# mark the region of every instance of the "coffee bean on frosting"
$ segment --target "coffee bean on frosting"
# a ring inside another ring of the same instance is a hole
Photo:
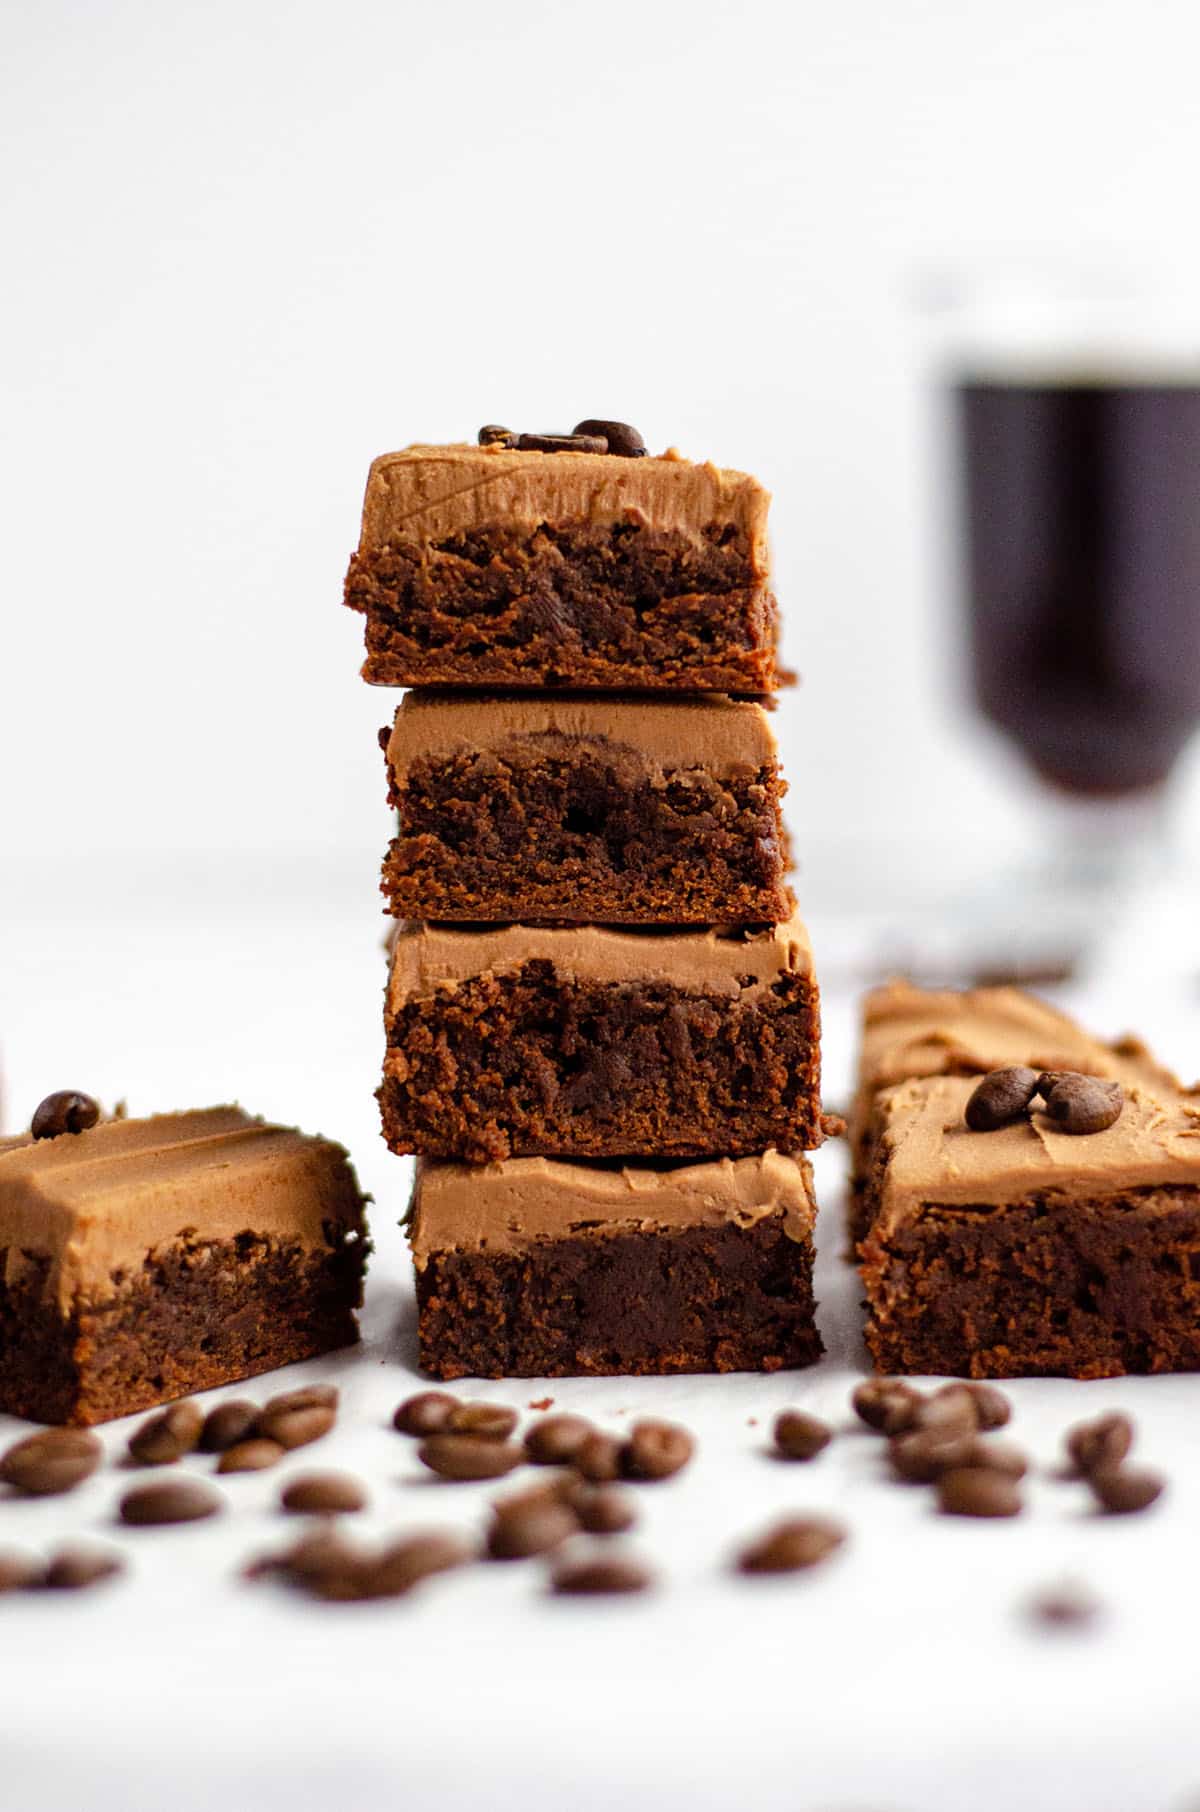
[[[1124,1090],[1118,1081],[1067,1072],[1058,1076],[1045,1096],[1045,1114],[1061,1132],[1077,1135],[1095,1134],[1112,1126],[1120,1116],[1124,1106]]]
[[[52,1138],[65,1134],[79,1134],[95,1126],[100,1118],[100,1107],[92,1097],[77,1091],[59,1091],[44,1098],[35,1111],[30,1125],[33,1140]]]
[[[553,1589],[557,1594],[583,1596],[620,1595],[646,1591],[652,1585],[652,1575],[641,1563],[627,1556],[600,1555],[596,1557],[567,1562],[557,1569],[552,1580]]]
[[[42,1583],[45,1575],[45,1569],[41,1562],[31,1556],[12,1550],[0,1550],[0,1595],[19,1590],[29,1589]]]
[[[270,1400],[258,1414],[253,1431],[256,1436],[276,1442],[289,1451],[316,1441],[330,1432],[336,1420],[337,1393],[329,1387],[315,1387],[278,1396]]]
[[[498,424],[486,424],[478,431],[478,444],[482,446],[495,445],[508,448],[516,448],[518,437],[515,432]]]
[[[576,424],[572,435],[602,438],[606,443],[608,453],[621,457],[638,457],[647,455],[647,449],[642,436],[635,427],[622,422],[588,418]]]
[[[28,1495],[43,1496],[57,1495],[74,1489],[96,1471],[102,1462],[104,1450],[99,1438],[87,1430],[63,1429],[46,1429],[20,1440],[0,1458],[0,1482]]]
[[[577,1481],[575,1490],[566,1500],[576,1516],[581,1528],[589,1534],[608,1535],[626,1532],[636,1524],[637,1514],[628,1494],[611,1485],[592,1485]]]
[[[983,1132],[993,1131],[1024,1116],[1038,1086],[1038,1073],[1030,1067],[1015,1066],[992,1071],[981,1080],[968,1100],[965,1111],[966,1124],[972,1131]]]
[[[945,1514],[979,1518],[1002,1518],[1017,1515],[1022,1507],[1022,1500],[1015,1481],[998,1470],[976,1466],[966,1466],[945,1471],[937,1482],[939,1509]]]
[[[1100,1601],[1084,1586],[1069,1581],[1046,1589],[1034,1596],[1028,1607],[1030,1616],[1037,1622],[1048,1629],[1078,1630],[1095,1622],[1101,1613]]]
[[[437,1574],[460,1567],[475,1558],[475,1551],[459,1536],[442,1532],[432,1532],[403,1537],[385,1548],[366,1568],[364,1595],[371,1598],[403,1595]]]
[[[969,1434],[977,1432],[980,1426],[980,1411],[973,1389],[963,1381],[956,1381],[921,1399],[915,1408],[913,1426],[920,1429],[939,1431],[946,1439],[955,1434]]]
[[[243,1399],[230,1399],[216,1406],[206,1417],[198,1445],[201,1451],[208,1453],[222,1453],[247,1438],[258,1414],[258,1405]]]
[[[986,1432],[1006,1425],[1011,1420],[1012,1410],[1010,1401],[998,1388],[988,1383],[971,1382],[965,1385],[973,1400],[980,1430]]]
[[[42,1583],[46,1589],[65,1591],[84,1590],[116,1577],[126,1571],[126,1564],[121,1556],[109,1550],[78,1545],[70,1545],[58,1551],[49,1561]]]
[[[572,452],[577,453],[604,454],[609,450],[606,439],[600,436],[576,434],[568,435],[555,435],[523,433],[518,436],[516,444],[519,450],[552,453]]]
[[[832,1441],[832,1432],[827,1425],[814,1416],[795,1410],[784,1410],[776,1419],[773,1430],[775,1448],[781,1456],[791,1460],[810,1461]]]
[[[1092,1420],[1076,1425],[1067,1432],[1065,1443],[1070,1466],[1078,1475],[1086,1477],[1096,1470],[1114,1468],[1123,1462],[1133,1445],[1134,1427],[1132,1420],[1122,1412],[1110,1412]]]
[[[444,1426],[446,1432],[474,1435],[480,1439],[505,1440],[513,1433],[518,1421],[518,1412],[507,1406],[484,1402],[458,1403],[450,1413]]]
[[[527,1431],[524,1442],[527,1455],[531,1462],[541,1465],[566,1465],[573,1461],[583,1444],[595,1431],[594,1426],[584,1417],[564,1412],[541,1419]]]
[[[838,1523],[823,1517],[788,1518],[777,1524],[764,1535],[742,1550],[737,1563],[740,1571],[750,1574],[784,1573],[805,1570],[821,1563],[837,1551],[846,1539],[845,1529]]]
[[[130,1526],[146,1526],[176,1524],[206,1519],[220,1512],[223,1507],[223,1499],[209,1486],[199,1479],[177,1477],[138,1487],[125,1494],[120,1505],[120,1519]]]
[[[1109,1514],[1135,1514],[1147,1509],[1162,1495],[1166,1482],[1156,1473],[1121,1466],[1097,1468],[1088,1475],[1088,1483],[1100,1506]]]
[[[875,1432],[889,1436],[901,1433],[913,1427],[922,1401],[920,1393],[902,1380],[893,1378],[877,1378],[868,1380],[856,1388],[851,1399],[853,1408],[861,1420]]]
[[[608,1433],[597,1430],[587,1436],[576,1451],[571,1463],[578,1474],[592,1483],[611,1483],[622,1476],[622,1444]]]
[[[462,1434],[444,1433],[425,1438],[418,1450],[418,1457],[431,1471],[448,1480],[465,1482],[503,1476],[525,1460],[524,1450],[514,1443]]]
[[[230,1445],[221,1455],[217,1468],[218,1473],[226,1475],[268,1469],[283,1459],[286,1450],[279,1442],[262,1437],[251,1436]]]
[[[301,1475],[289,1481],[281,1493],[281,1506],[286,1511],[299,1514],[326,1515],[355,1513],[363,1510],[367,1503],[367,1491],[358,1480],[344,1473],[325,1472]]]
[[[162,1465],[174,1463],[197,1448],[205,1425],[204,1413],[196,1403],[189,1400],[172,1404],[143,1423],[129,1439],[128,1446],[131,1457],[145,1465]]]
[[[497,1560],[521,1559],[548,1552],[559,1546],[579,1530],[579,1521],[568,1506],[549,1493],[534,1494],[494,1506],[492,1522],[487,1535],[487,1553]]]
[[[635,1424],[621,1450],[620,1463],[622,1477],[639,1481],[657,1481],[675,1475],[687,1465],[695,1451],[695,1440],[688,1430],[670,1422],[645,1420]]]
[[[972,1434],[918,1429],[892,1438],[888,1444],[888,1458],[897,1477],[912,1483],[932,1483],[945,1472],[971,1463],[973,1446],[978,1437]]]
[[[394,1414],[393,1425],[397,1431],[416,1437],[423,1437],[445,1431],[450,1417],[459,1405],[459,1400],[449,1393],[431,1390],[421,1392],[408,1398],[399,1405]]]

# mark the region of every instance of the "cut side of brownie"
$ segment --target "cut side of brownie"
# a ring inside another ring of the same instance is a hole
[[[419,1161],[409,1228],[416,1272],[421,1367],[436,1378],[765,1371],[810,1364],[822,1353],[812,1297],[812,1234],[816,1211],[808,1163],[771,1153],[681,1167],[608,1167],[524,1157],[477,1168]]]
[[[395,940],[386,1010],[388,1048],[380,1096],[385,1138],[394,1151],[480,1163],[530,1153],[572,1158],[729,1156],[813,1149],[822,1142],[819,1000],[807,932],[797,916],[786,925],[742,933],[621,931],[593,926],[570,927],[402,925]]]
[[[776,683],[777,609],[770,587],[766,527],[769,496],[752,477],[675,457],[626,459],[594,453],[461,445],[410,447],[374,460],[368,479],[360,542],[346,575],[345,602],[366,617],[366,679],[378,684],[499,688],[685,689],[769,693]]]
[[[486,698],[425,693],[404,696],[386,746],[391,801],[399,813],[399,832],[384,863],[383,888],[396,917],[439,920],[549,920],[649,924],[776,923],[791,916],[780,802],[785,789],[768,715],[758,704],[719,697],[644,701],[544,695]]]

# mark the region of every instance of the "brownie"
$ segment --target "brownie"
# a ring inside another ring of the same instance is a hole
[[[752,477],[671,456],[635,458],[464,445],[410,447],[374,460],[366,489],[360,542],[346,577],[345,602],[366,617],[366,679],[378,684],[499,688],[683,689],[762,693],[774,688],[777,609],[770,586],[766,529],[769,496]]]
[[[821,1144],[819,999],[806,930],[797,916],[786,925],[744,932],[615,930],[607,928],[403,924],[394,943],[386,1012],[388,1046],[380,1098],[385,1138],[393,1150],[481,1163],[530,1153],[571,1158],[639,1156],[674,1157],[750,1155],[772,1145],[789,1152]]]
[[[788,918],[792,903],[785,883],[786,849],[780,811],[784,786],[768,715],[759,704],[722,697],[640,700],[542,694],[487,697],[425,692],[405,695],[386,745],[391,801],[399,812],[399,831],[384,863],[383,889],[397,917],[440,920],[560,920],[647,924],[774,923]]]
[[[137,1120],[109,1119],[79,1134],[0,1140],[0,1411],[49,1423],[92,1424],[311,1357],[355,1341],[367,1245],[362,1198],[346,1154],[339,1145],[257,1120],[233,1106]]]
[[[420,1160],[409,1224],[418,1287],[420,1365],[435,1378],[764,1371],[810,1364],[822,1353],[812,1298],[812,1232],[816,1211],[808,1163],[770,1152],[670,1169],[572,1164],[532,1156],[480,1168]]]
[[[1185,1090],[1145,1059],[1130,1058],[1123,1081],[1124,1105],[1115,1123],[1095,1133],[1071,1134],[1045,1112],[1040,1096],[1024,1116],[991,1131],[972,1131],[965,1122],[966,1104],[979,1083],[978,1075],[924,1074],[878,1091],[870,1112],[859,1253],[869,1315],[865,1339],[880,1371],[996,1378],[1048,1374],[1082,1378],[1200,1369],[1200,1092]]]

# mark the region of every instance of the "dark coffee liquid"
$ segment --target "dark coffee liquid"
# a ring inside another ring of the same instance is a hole
[[[971,642],[976,693],[986,715],[1018,742],[1043,776],[1075,792],[1124,793],[1163,782],[1200,718],[1200,385],[1102,384],[1025,385],[969,380],[957,387],[965,461]]]

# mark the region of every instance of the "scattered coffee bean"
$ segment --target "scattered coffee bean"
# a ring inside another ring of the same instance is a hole
[[[496,445],[508,448],[516,448],[518,437],[516,433],[498,424],[488,424],[480,428],[478,435],[478,444],[482,446]]]
[[[1045,1113],[1063,1133],[1082,1135],[1098,1133],[1113,1125],[1123,1111],[1124,1093],[1120,1082],[1068,1072],[1058,1076],[1045,1096]]]
[[[555,1593],[569,1595],[604,1595],[637,1593],[648,1589],[652,1583],[652,1576],[646,1567],[630,1557],[601,1555],[597,1557],[566,1562],[558,1567],[553,1576],[552,1587]]]
[[[1009,1517],[1018,1514],[1022,1507],[1022,1500],[1015,1481],[998,1470],[976,1466],[951,1469],[941,1474],[937,1482],[939,1508],[943,1514],[985,1518]]]
[[[445,1432],[451,1415],[458,1406],[458,1399],[448,1393],[432,1390],[418,1393],[400,1404],[393,1417],[393,1426],[397,1431],[417,1437]]]
[[[104,1450],[99,1438],[89,1431],[63,1428],[44,1430],[20,1440],[0,1458],[0,1481],[28,1495],[37,1496],[57,1495],[74,1489],[95,1472],[103,1460]]]
[[[167,1525],[201,1520],[219,1513],[224,1506],[221,1498],[210,1486],[197,1479],[176,1477],[151,1484],[142,1485],[126,1493],[120,1504],[120,1520],[131,1526]]]
[[[695,1441],[689,1431],[678,1425],[663,1421],[646,1420],[634,1424],[628,1439],[621,1448],[620,1465],[622,1477],[639,1481],[658,1481],[675,1475],[689,1463],[695,1450]]]
[[[775,1445],[780,1455],[790,1460],[808,1461],[812,1459],[832,1441],[832,1432],[827,1425],[814,1416],[796,1410],[785,1410],[776,1418],[773,1431]]]
[[[1088,1476],[1088,1484],[1102,1508],[1110,1514],[1135,1514],[1149,1508],[1160,1496],[1165,1488],[1165,1481],[1153,1472],[1116,1466],[1096,1468]]]
[[[1099,1600],[1084,1587],[1068,1583],[1045,1590],[1034,1597],[1029,1606],[1029,1614],[1043,1626],[1064,1629],[1078,1629],[1096,1622],[1101,1610]]]
[[[260,1414],[287,1414],[297,1410],[320,1408],[337,1411],[340,1400],[339,1388],[333,1385],[319,1383],[300,1387],[271,1397],[264,1406]]]
[[[334,1525],[326,1524],[314,1528],[286,1550],[259,1557],[248,1563],[243,1570],[243,1577],[253,1579],[282,1574],[297,1583],[303,1583],[323,1572],[337,1571],[348,1572],[358,1565],[358,1551],[349,1546]]]
[[[1004,1393],[990,1383],[970,1382],[966,1386],[974,1402],[979,1428],[983,1433],[1007,1425],[1012,1415],[1011,1403]]]
[[[967,1101],[965,1112],[966,1125],[973,1131],[989,1132],[1022,1118],[1026,1113],[1039,1084],[1038,1072],[1029,1067],[1015,1066],[992,1071],[981,1080]]]
[[[516,1411],[504,1405],[480,1402],[456,1404],[445,1423],[445,1432],[473,1435],[479,1439],[506,1440],[517,1427],[518,1415]]]
[[[613,1437],[600,1431],[595,1431],[586,1437],[577,1450],[572,1462],[574,1469],[585,1479],[594,1483],[612,1483],[621,1476],[622,1458],[622,1444]]]
[[[855,1389],[851,1399],[853,1408],[861,1420],[874,1431],[889,1436],[904,1432],[914,1426],[917,1412],[922,1400],[920,1393],[902,1380],[891,1378],[879,1378],[866,1381]]]
[[[488,1555],[497,1560],[521,1559],[547,1552],[559,1546],[579,1530],[579,1521],[567,1504],[547,1492],[496,1504],[486,1543]]]
[[[525,1460],[524,1450],[517,1444],[462,1434],[444,1433],[425,1438],[418,1450],[418,1456],[424,1465],[444,1479],[456,1481],[480,1480],[504,1475]]]
[[[1128,1416],[1120,1412],[1110,1412],[1091,1421],[1079,1424],[1068,1430],[1065,1442],[1069,1462],[1076,1475],[1086,1477],[1097,1469],[1111,1470],[1123,1462],[1131,1449],[1134,1437],[1134,1425]]]
[[[921,1429],[890,1439],[888,1446],[888,1457],[897,1476],[905,1481],[926,1484],[934,1482],[946,1471],[971,1464],[971,1458],[978,1436],[956,1432],[945,1433],[936,1429]]]
[[[956,1381],[923,1398],[917,1406],[914,1417],[914,1428],[930,1431],[936,1430],[946,1436],[975,1434],[980,1426],[980,1414],[975,1394],[966,1382]]]
[[[541,1465],[569,1465],[576,1457],[584,1442],[595,1432],[594,1425],[581,1416],[565,1413],[543,1418],[527,1431],[524,1442],[527,1455],[531,1462]]]
[[[254,1435],[277,1443],[287,1451],[312,1443],[328,1434],[336,1422],[336,1408],[328,1403],[298,1401],[302,1393],[292,1393],[286,1398],[273,1399],[260,1411],[254,1425]]]
[[[258,1406],[247,1400],[232,1399],[217,1405],[206,1417],[198,1445],[200,1450],[207,1453],[221,1453],[247,1438],[257,1418]]]
[[[11,1550],[0,1550],[0,1596],[12,1591],[28,1589],[40,1585],[44,1578],[45,1570],[41,1563],[30,1556]]]
[[[128,1445],[130,1456],[145,1465],[162,1465],[176,1462],[198,1446],[205,1422],[204,1412],[192,1400],[172,1404],[143,1423],[129,1439]]]
[[[576,424],[572,434],[576,436],[600,437],[605,441],[608,453],[622,457],[637,457],[646,455],[647,449],[643,438],[636,428],[627,423],[589,418]]]
[[[368,1567],[366,1577],[366,1597],[385,1597],[402,1595],[436,1574],[462,1566],[475,1558],[474,1550],[460,1537],[442,1532],[408,1535],[385,1548]]]
[[[276,1464],[283,1458],[286,1451],[279,1442],[261,1437],[252,1436],[234,1443],[222,1453],[217,1468],[219,1474],[228,1474],[264,1470]]]
[[[281,1507],[288,1512],[319,1515],[355,1513],[364,1509],[368,1501],[366,1490],[360,1482],[347,1474],[328,1472],[301,1475],[289,1481],[281,1493]]]
[[[846,1530],[839,1524],[825,1517],[787,1518],[742,1550],[737,1563],[740,1571],[750,1574],[784,1573],[808,1569],[829,1558],[846,1540]]]
[[[95,1126],[100,1118],[100,1107],[93,1098],[77,1091],[58,1091],[43,1099],[34,1112],[31,1124],[31,1132],[34,1140],[52,1138],[67,1134],[79,1134]]]
[[[69,1591],[86,1589],[122,1574],[127,1569],[123,1558],[111,1551],[80,1546],[67,1546],[51,1558],[42,1583],[48,1589]]]
[[[582,435],[557,435],[522,433],[517,438],[516,445],[521,450],[534,450],[550,453],[562,453],[566,452],[600,454],[607,452],[607,442],[602,436]]]
[[[623,1533],[633,1528],[638,1518],[628,1494],[611,1485],[589,1485],[577,1482],[577,1490],[567,1500],[576,1517],[581,1528],[588,1533],[599,1535]]]
[[[976,1437],[966,1443],[966,1457],[963,1463],[969,1467],[990,1469],[1014,1480],[1019,1480],[1029,1472],[1028,1456],[1011,1442],[980,1437]]]

